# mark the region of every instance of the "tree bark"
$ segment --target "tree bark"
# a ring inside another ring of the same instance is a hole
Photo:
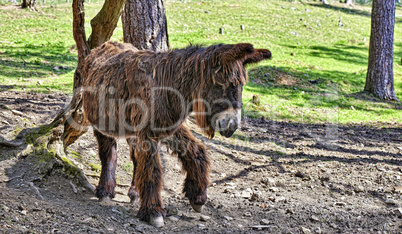
[[[36,8],[36,4],[37,4],[36,0],[23,0],[21,6],[21,8],[29,8],[31,10],[37,11]]]
[[[78,53],[78,65],[74,75],[74,84],[73,97],[70,103],[63,113],[58,114],[64,119],[64,131],[62,137],[64,148],[75,142],[80,136],[87,132],[87,125],[84,121],[82,106],[82,85],[84,81],[81,72],[81,65],[91,49],[99,46],[110,39],[120,17],[125,0],[111,1],[113,0],[106,0],[101,10],[91,21],[92,29],[92,33],[87,42],[86,39],[84,23],[84,5],[83,0],[73,0],[73,34],[76,42]]]
[[[139,49],[143,50],[164,51],[169,49],[167,25],[167,21],[165,13],[163,0],[150,0],[146,1],[136,0],[127,0],[122,16],[124,42],[132,44]]]
[[[117,25],[119,18],[121,15],[123,6],[126,0],[106,0],[102,8],[98,14],[91,20],[92,32],[88,40],[88,44],[91,49],[99,46],[110,39],[113,34],[113,32]]]
[[[394,35],[395,13],[395,0],[374,0],[372,4],[371,29],[369,52],[368,71],[367,69],[366,84],[364,90],[374,94],[376,96],[383,100],[398,100],[395,94],[394,89],[393,66],[393,47]]]

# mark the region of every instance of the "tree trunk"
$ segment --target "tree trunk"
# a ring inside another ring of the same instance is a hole
[[[23,0],[21,6],[21,8],[29,8],[31,10],[37,11],[36,8],[36,4],[37,4],[36,0]]]
[[[353,0],[345,0],[345,4],[350,5],[354,4],[353,3]]]
[[[80,136],[87,132],[87,123],[84,122],[82,104],[81,88],[84,81],[81,75],[81,70],[80,66],[85,58],[90,53],[90,49],[97,47],[109,40],[112,35],[122,11],[125,0],[120,0],[114,1],[110,0],[106,0],[101,10],[91,21],[92,29],[92,33],[87,42],[86,40],[84,22],[84,9],[83,0],[73,0],[73,32],[75,41],[76,41],[78,53],[78,65],[74,75],[74,83],[73,98],[69,105],[62,114],[64,119],[64,131],[62,137],[64,148],[75,142]]]
[[[371,28],[368,69],[366,79],[366,84],[364,90],[374,94],[376,96],[383,100],[398,100],[395,94],[394,89],[393,66],[393,46],[394,34],[395,12],[395,0],[374,0],[372,5]]]
[[[162,0],[150,0],[146,1],[136,0],[127,0],[122,17],[123,28],[124,42],[132,44],[139,49],[143,50],[147,49],[157,51],[163,51],[168,49],[169,47],[166,16],[164,9],[164,5]]]
[[[122,12],[122,10],[125,0],[106,0],[100,12],[91,20],[92,32],[88,40],[88,43],[91,49],[99,46],[110,39],[113,34],[113,32],[117,25],[120,16]]]

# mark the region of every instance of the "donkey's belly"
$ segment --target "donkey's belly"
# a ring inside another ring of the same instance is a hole
[[[83,108],[85,117],[94,128],[106,135],[117,137],[127,137],[137,135],[139,131],[142,131],[149,128],[150,118],[151,118],[148,106],[145,102],[135,98],[129,99],[118,98],[109,96],[103,97],[102,92],[83,92]]]

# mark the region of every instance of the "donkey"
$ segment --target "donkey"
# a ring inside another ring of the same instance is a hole
[[[93,127],[98,144],[99,155],[102,167],[100,179],[95,194],[100,200],[112,199],[115,195],[115,172],[117,161],[116,138],[125,137],[130,147],[130,156],[134,166],[132,182],[128,194],[133,202],[138,196],[140,200],[139,218],[159,228],[164,225],[163,219],[165,212],[160,193],[162,185],[162,167],[160,159],[160,144],[165,143],[172,153],[177,155],[186,173],[183,191],[195,211],[200,213],[207,200],[207,187],[209,183],[209,172],[210,162],[206,154],[206,147],[196,139],[184,123],[190,113],[194,113],[197,124],[208,137],[213,138],[216,130],[226,137],[230,137],[239,126],[242,103],[242,88],[247,80],[247,74],[244,65],[271,58],[271,51],[264,49],[254,49],[252,44],[242,43],[232,45],[220,44],[207,47],[197,46],[190,46],[184,49],[177,49],[166,52],[156,52],[139,50],[130,44],[107,42],[98,48],[93,50],[78,68],[78,77],[84,79],[84,86],[82,90],[82,100],[85,122]],[[184,147],[180,149],[174,146],[173,142],[179,142]]]

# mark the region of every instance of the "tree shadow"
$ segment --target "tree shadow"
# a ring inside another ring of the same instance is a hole
[[[251,148],[248,143],[232,144],[214,139],[209,139],[193,131],[195,136],[203,141],[213,143],[210,147],[213,151],[225,156],[234,163],[243,165],[246,168],[237,173],[212,182],[220,184],[239,178],[245,177],[252,171],[261,168],[277,167],[280,173],[292,173],[285,167],[288,165],[301,164],[305,164],[313,162],[336,162],[357,165],[361,163],[365,163],[373,165],[382,164],[393,166],[402,166],[402,153],[396,153],[381,151],[377,149],[392,143],[397,146],[402,140],[402,129],[397,127],[379,128],[369,126],[351,125],[336,125],[338,131],[344,135],[338,138],[331,136],[326,136],[326,124],[316,124],[292,123],[273,121],[250,120],[250,125],[267,128],[268,131],[267,135],[273,135],[263,139],[271,139],[275,146],[278,141],[277,139],[286,139],[287,142],[295,142],[302,140],[308,139],[314,144],[308,144],[306,147],[321,151],[326,151],[326,154],[313,154],[304,152],[290,153],[280,151],[266,143],[261,143],[258,148]],[[242,159],[231,153],[233,151],[243,152],[245,155],[250,154],[260,155],[267,159],[265,165],[252,165],[252,159],[248,160]],[[356,149],[353,145],[361,142],[368,145],[361,149]],[[346,157],[338,156],[332,156],[334,152],[344,153],[351,155]],[[291,145],[285,144],[279,146],[285,149]],[[345,141],[348,147],[341,146]],[[285,127],[289,131],[282,131]],[[259,130],[256,127],[254,131]]]
[[[332,10],[337,11],[348,14],[357,15],[368,17],[371,17],[371,13],[363,10],[349,8],[345,6],[345,7],[331,5],[327,4],[311,3],[306,3],[309,5],[313,7],[315,7]]]
[[[368,48],[363,46],[344,45],[340,44],[337,44],[330,47],[322,46],[310,46],[310,51],[307,55],[312,57],[323,58],[329,58],[337,60],[344,62],[353,63],[357,65],[362,65],[367,66],[368,62]],[[298,46],[290,45],[282,45],[289,48],[297,49]],[[361,52],[366,52],[366,55],[362,55]]]
[[[49,73],[64,74],[72,71],[77,67],[75,66],[77,59],[76,55],[66,51],[66,47],[52,47],[31,45],[29,44],[21,47],[15,46],[2,46],[2,53],[0,53],[0,62],[1,76],[13,78],[18,77],[45,77],[49,75]]]
[[[363,92],[365,81],[365,72],[353,72],[337,71],[311,68],[300,68],[297,70],[287,67],[278,67],[262,66],[257,68],[253,68],[248,71],[253,74],[247,86],[247,91],[263,96],[267,95],[276,96],[281,99],[291,101],[294,106],[302,108],[331,108],[350,109],[352,105],[355,110],[367,111],[380,114],[384,114],[384,109],[370,108],[365,101],[381,104],[384,108],[398,110],[402,109],[402,102],[382,101]],[[289,80],[288,84],[283,84],[283,80]],[[351,94],[349,89],[358,91]],[[287,118],[287,116],[282,117]]]

